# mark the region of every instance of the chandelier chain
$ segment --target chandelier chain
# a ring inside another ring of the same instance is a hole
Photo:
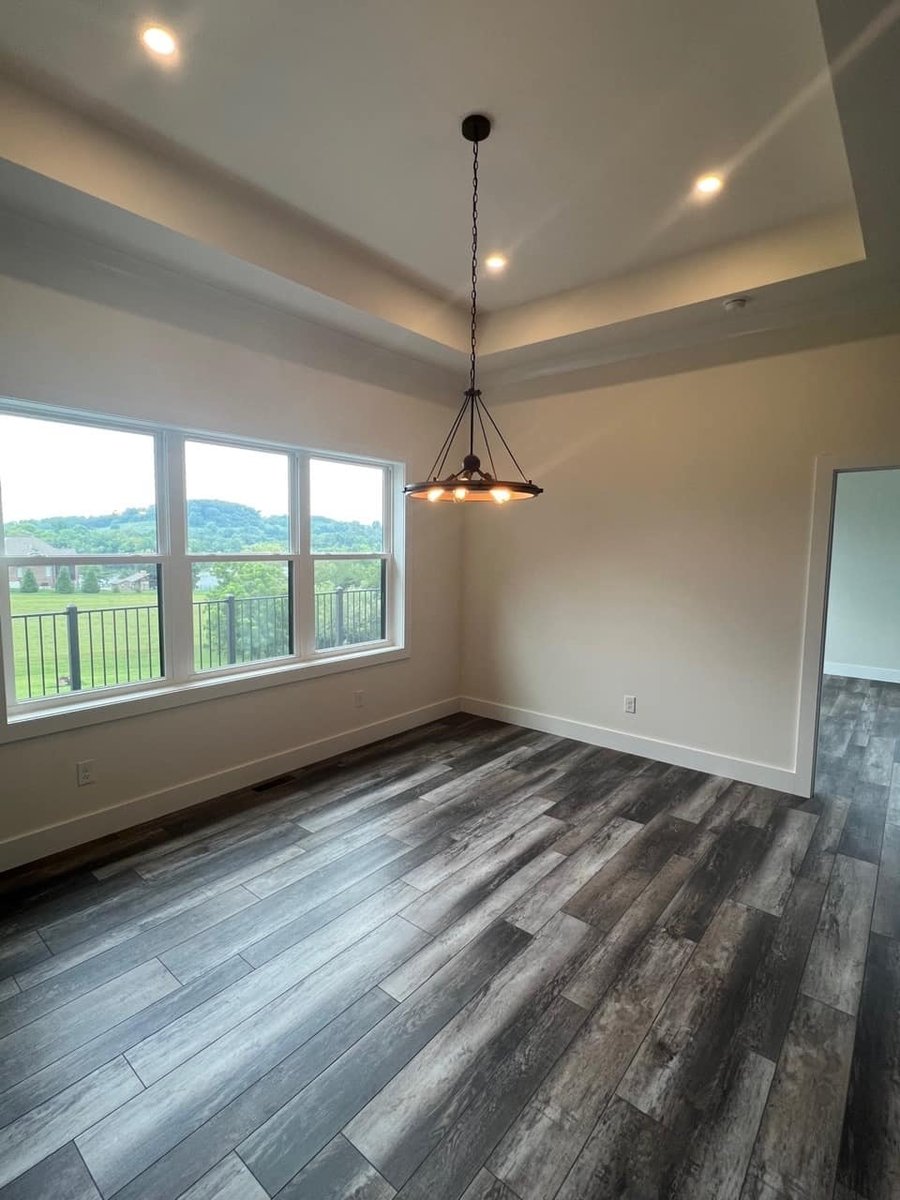
[[[470,389],[473,393],[476,389],[477,333],[477,278],[478,256],[478,166],[479,144],[478,140],[473,140],[473,183],[472,206],[472,250],[471,273],[471,349],[470,372]]]

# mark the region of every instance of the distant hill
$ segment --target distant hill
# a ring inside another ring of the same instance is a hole
[[[126,509],[119,513],[88,517],[53,517],[6,523],[5,534],[11,536],[33,535],[54,546],[84,554],[124,554],[153,552],[155,537],[155,507]],[[288,519],[287,515],[265,517],[250,507],[222,500],[188,500],[188,516],[191,533],[191,550],[196,553],[230,553],[283,545],[287,539]],[[382,549],[382,530],[379,522],[368,525],[312,516],[313,549],[323,553],[373,552]]]

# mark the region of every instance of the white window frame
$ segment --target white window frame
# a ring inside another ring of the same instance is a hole
[[[158,549],[152,553],[121,555],[89,554],[17,557],[0,554],[0,666],[4,722],[0,730],[0,743],[225,695],[284,684],[339,671],[347,671],[408,657],[405,639],[405,533],[402,464],[381,459],[318,450],[281,443],[104,416],[0,398],[0,413],[146,435],[154,437]],[[160,570],[162,678],[21,701],[16,698],[8,569],[12,567],[46,565],[73,566],[152,564]],[[199,554],[188,551],[185,461],[185,443],[190,441],[285,454],[289,461],[289,546],[284,552]],[[192,564],[221,562],[270,561],[287,563],[291,598],[292,648],[290,655],[198,671],[194,665]],[[376,467],[384,471],[383,549],[375,553],[313,553],[310,544],[309,460],[313,459]],[[371,642],[317,650],[315,644],[314,570],[316,560],[368,559],[384,561],[384,637]],[[0,490],[0,528],[2,532],[2,494]]]

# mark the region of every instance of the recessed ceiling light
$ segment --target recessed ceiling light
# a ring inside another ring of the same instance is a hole
[[[166,58],[174,56],[177,50],[177,42],[173,34],[162,26],[151,25],[144,28],[141,33],[141,40],[145,48],[155,55]]]
[[[721,176],[717,174],[706,174],[697,179],[694,185],[694,192],[700,196],[710,197],[721,191],[724,182]]]
[[[485,265],[488,271],[495,273],[501,272],[507,267],[508,263],[507,257],[500,252],[489,254],[485,260]]]

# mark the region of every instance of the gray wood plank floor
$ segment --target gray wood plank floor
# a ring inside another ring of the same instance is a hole
[[[4,1199],[203,1200],[349,1200],[604,1200],[608,1197],[683,1200],[887,1200],[900,1190],[900,686],[831,678],[824,681],[817,796],[810,801],[474,717],[455,716],[227,800],[204,825],[161,825],[59,880],[38,882],[6,904],[0,923],[0,1197]]]

